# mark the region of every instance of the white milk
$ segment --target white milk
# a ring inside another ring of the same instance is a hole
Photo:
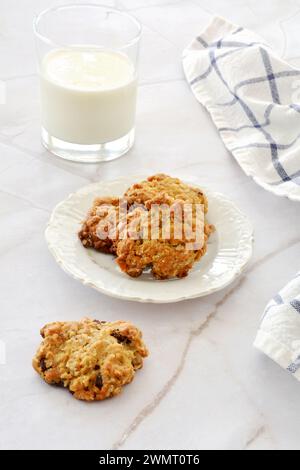
[[[133,129],[134,125],[136,103],[137,83],[134,67],[127,57],[122,54],[108,50],[92,49],[57,49],[47,54],[42,62],[41,74],[42,125],[50,135],[67,142],[78,144],[99,144],[114,141],[126,135]]]

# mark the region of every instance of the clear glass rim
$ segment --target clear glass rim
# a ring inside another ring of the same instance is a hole
[[[35,36],[45,43],[51,46],[56,47],[70,47],[70,45],[63,44],[57,43],[46,36],[39,32],[39,24],[44,17],[50,13],[59,11],[60,10],[64,10],[80,8],[94,8],[105,9],[106,11],[114,13],[124,17],[131,21],[137,28],[137,34],[130,40],[118,47],[119,50],[127,48],[137,43],[140,39],[142,31],[142,27],[140,22],[132,15],[124,11],[119,9],[106,6],[107,5],[92,3],[88,3],[84,4],[63,4],[58,6],[46,8],[37,15],[35,17],[33,21],[33,29]],[[76,45],[72,45],[72,47],[76,47]]]

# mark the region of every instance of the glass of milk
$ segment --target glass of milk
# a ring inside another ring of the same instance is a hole
[[[35,18],[34,27],[38,57],[41,95],[42,141],[45,147],[52,153],[65,159],[80,162],[100,162],[112,160],[125,154],[132,146],[134,142],[137,89],[137,67],[141,28],[139,22],[129,14],[115,9],[95,4],[74,5],[49,8]]]

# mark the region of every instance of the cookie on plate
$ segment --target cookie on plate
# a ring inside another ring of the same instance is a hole
[[[204,212],[206,213],[208,208],[207,199],[204,193],[200,189],[184,183],[179,179],[163,174],[157,174],[152,176],[151,176],[145,180],[134,184],[125,192],[125,196],[128,200],[130,204],[145,204],[146,202],[155,198],[162,194],[166,194],[174,200],[180,200],[189,203],[204,205]]]
[[[203,220],[200,229],[197,224],[197,216],[195,204],[191,204],[191,213],[189,218],[184,212],[185,201],[175,200],[163,193],[145,203],[145,210],[138,208],[131,212],[127,219],[128,233],[132,224],[135,229],[134,237],[129,237],[117,243],[117,262],[122,271],[133,277],[139,277],[146,268],[150,268],[153,275],[156,279],[163,280],[176,277],[181,278],[186,277],[196,261],[200,260],[207,251],[207,242],[210,234],[214,231],[214,227]],[[156,205],[160,208],[155,228],[153,222],[153,213],[149,210]],[[186,233],[192,237],[187,237]]]
[[[113,197],[104,197],[102,198],[98,198],[94,201],[91,209],[90,209],[86,218],[83,222],[82,227],[78,235],[82,243],[85,248],[93,248],[101,252],[115,254],[116,252],[116,229],[118,222],[120,199]]]
[[[142,339],[142,332],[129,322],[123,321],[107,322],[88,319],[84,319],[80,321],[51,323],[42,328],[41,333],[43,340],[33,360],[33,367],[48,384],[64,386],[78,399],[89,401],[97,401],[117,395],[122,391],[123,386],[129,383],[133,380],[136,371],[143,366],[143,358],[147,357],[148,351]]]
[[[139,277],[145,269],[150,268],[155,278],[162,280],[176,277],[181,278],[187,276],[193,265],[203,257],[207,249],[207,242],[210,235],[214,230],[213,226],[207,223],[208,201],[202,190],[184,183],[179,179],[163,174],[156,174],[140,182],[134,184],[127,190],[122,198],[100,198],[96,199],[79,233],[79,237],[86,248],[95,248],[96,250],[117,255],[117,262],[122,271],[132,277]],[[161,212],[159,232],[153,236],[153,216],[156,208]],[[174,216],[174,208],[180,208],[181,218]],[[172,230],[169,235],[164,228]],[[125,204],[125,213],[122,212]]]

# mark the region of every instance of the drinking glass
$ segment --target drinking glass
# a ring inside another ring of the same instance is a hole
[[[134,142],[137,89],[137,74],[138,56],[141,33],[141,26],[135,18],[123,11],[96,4],[76,4],[50,8],[44,11],[35,18],[34,27],[39,69],[41,104],[42,142],[49,151],[62,158],[78,162],[101,162],[115,159],[128,152]]]

